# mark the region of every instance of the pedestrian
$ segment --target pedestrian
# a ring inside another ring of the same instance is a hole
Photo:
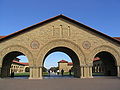
[[[64,70],[62,68],[61,73],[62,77],[64,74]]]
[[[50,77],[50,72],[51,72],[49,68],[48,73]]]
[[[69,71],[69,75],[71,76],[72,75],[71,72],[71,68]]]
[[[14,76],[14,72],[12,70],[11,75],[12,79]]]

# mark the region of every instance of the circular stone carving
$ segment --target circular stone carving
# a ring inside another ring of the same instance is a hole
[[[89,49],[91,46],[90,42],[88,41],[84,41],[82,45],[84,49]]]
[[[39,42],[37,41],[32,41],[30,46],[32,47],[30,48],[37,49],[39,48]]]

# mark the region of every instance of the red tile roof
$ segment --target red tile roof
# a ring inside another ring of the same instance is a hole
[[[0,39],[0,42],[2,42],[6,40],[11,39],[11,38],[21,34],[27,32],[31,30],[33,30],[33,28],[35,28],[39,26],[41,26],[50,22],[61,18],[62,19],[66,20],[79,26],[79,27],[83,27],[84,28],[90,32],[93,32],[97,34],[106,38],[106,39],[110,39],[112,41],[118,44],[120,44],[120,41],[117,40],[111,37],[96,30],[90,27],[76,21],[70,18],[63,15],[59,15],[57,16],[56,16],[47,20],[44,21],[36,24],[32,26],[26,28],[18,31],[9,35],[4,37]]]
[[[93,61],[97,61],[101,59],[99,57],[95,57],[93,60]]]
[[[0,36],[0,39],[5,37],[7,36]]]
[[[13,63],[21,64],[27,66],[30,64],[28,63],[19,62],[14,60],[13,60]]]
[[[120,37],[112,37],[115,39],[119,41],[120,41]]]
[[[70,66],[74,64],[72,62],[68,62],[69,67]]]
[[[63,60],[62,60],[57,63],[69,63],[67,61]]]

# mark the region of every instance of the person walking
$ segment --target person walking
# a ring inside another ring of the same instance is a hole
[[[71,72],[71,68],[69,71],[69,75],[71,76],[72,75]]]
[[[62,68],[61,73],[62,77],[64,74],[64,70]]]

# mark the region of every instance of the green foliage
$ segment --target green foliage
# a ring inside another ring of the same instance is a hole
[[[43,67],[42,70],[43,72],[47,72],[47,68]]]
[[[57,72],[58,68],[59,67],[51,67],[50,70],[56,72]]]
[[[29,76],[29,72],[24,72],[26,73],[14,73],[14,76]]]
[[[98,72],[100,73],[94,73],[91,75],[96,76],[104,76],[106,74],[102,73]]]

